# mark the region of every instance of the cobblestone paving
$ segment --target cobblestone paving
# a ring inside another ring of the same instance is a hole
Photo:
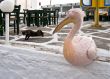
[[[96,61],[87,66],[82,67],[74,66],[70,64],[66,61],[62,55],[45,53],[41,51],[37,51],[28,49],[12,47],[13,46],[6,46],[0,45],[0,79],[109,79],[110,77],[110,63],[104,62]]]
[[[64,39],[68,33],[70,29],[71,29],[73,25],[71,24],[69,24],[66,26],[59,32],[55,35],[52,34],[52,32],[55,27],[55,25],[51,25],[44,27],[39,27],[39,28],[36,26],[32,27],[34,26],[30,27],[25,27],[21,28],[21,30],[30,29],[34,31],[38,30],[39,29],[43,31],[44,33],[44,37],[30,37],[29,40],[24,40],[24,36],[20,34],[17,38],[15,34],[16,39],[11,39],[13,40],[9,39],[13,42],[16,42],[11,45],[13,45],[22,47],[21,46],[36,48],[34,49],[42,51],[47,51],[51,52],[54,51],[55,53],[55,50],[57,54],[59,54],[62,52],[56,49],[49,48],[47,47],[51,47],[53,46],[61,48],[63,47],[63,43]],[[110,23],[108,22],[101,22],[101,23],[103,27],[99,29],[92,28],[91,25],[92,22],[91,21],[87,21],[86,23],[85,21],[81,29],[82,32],[88,35],[91,35],[95,41],[96,44],[98,48],[102,49],[109,50],[110,46],[110,25],[109,27]],[[17,42],[21,42],[19,46]],[[0,39],[2,38],[3,40],[3,37],[0,38]]]
[[[95,40],[97,47],[103,49],[108,49],[109,48],[108,44],[110,44],[110,25],[109,27],[110,23],[108,22],[104,22],[106,23],[102,22],[100,23],[104,26],[103,27],[99,29],[95,29],[90,27],[90,22],[84,22],[85,26],[84,24],[83,27],[82,26],[81,31],[85,33],[86,34],[92,35],[94,40]],[[59,32],[57,34],[58,37],[54,37],[52,34],[52,30],[56,27],[53,25],[54,26],[50,25],[52,26],[42,27],[39,28],[35,27],[26,28],[24,29],[29,29],[33,30],[37,29],[35,30],[42,29],[40,30],[44,31],[44,37],[33,37],[35,38],[31,37],[27,42],[43,43],[50,41],[55,38],[59,39],[57,40],[63,43],[64,39],[71,28],[72,24],[71,24],[69,25],[66,27],[65,27]],[[22,39],[24,39],[24,37],[17,40],[18,41],[26,41]],[[55,43],[57,44],[53,43],[53,45],[58,45],[59,47],[59,44]],[[103,25],[106,24],[106,26]]]
[[[28,40],[24,40],[24,36],[20,34],[21,35],[15,35],[14,37],[12,33],[13,39],[10,39],[10,41],[11,45],[21,47],[19,48],[18,48],[10,46],[6,46],[0,45],[0,79],[46,79],[44,78],[49,79],[109,79],[110,77],[110,63],[107,62],[110,62],[110,52],[108,52],[108,54],[104,56],[98,55],[98,56],[95,62],[94,62],[90,65],[83,67],[79,67],[73,66],[66,62],[62,54],[63,52],[63,42],[68,32],[71,28],[71,24],[68,25],[68,26],[64,28],[59,32],[53,35],[52,36],[52,32],[55,27],[53,24],[53,26],[41,27],[40,28],[34,27],[26,28],[28,27],[24,27],[20,30],[27,29],[31,29],[35,31],[36,30],[41,29],[44,33],[44,37],[30,37],[30,39]],[[109,50],[110,48],[110,38],[109,40],[110,34],[109,35],[110,31],[109,23],[102,23],[103,26],[105,24],[104,28],[100,29],[94,29],[90,27],[90,23],[92,22],[84,22],[84,24],[82,28],[81,27],[81,31],[85,33],[85,35],[92,35],[92,36],[95,41],[98,48],[106,50]],[[2,36],[0,39],[0,44],[4,39]],[[104,51],[100,50],[98,54],[103,53],[103,52]],[[99,62],[102,61],[104,62]]]

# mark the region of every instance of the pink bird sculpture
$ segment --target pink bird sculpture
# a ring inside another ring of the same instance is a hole
[[[74,65],[80,65],[78,66],[82,65],[81,66],[87,65],[93,62],[96,57],[97,48],[95,43],[93,39],[90,37],[78,35],[78,36],[75,35],[80,28],[83,22],[83,17],[85,16],[84,12],[80,9],[70,9],[67,14],[67,16],[63,21],[59,23],[53,32],[54,33],[58,32],[63,26],[69,23],[73,23],[74,25],[74,26],[67,36],[64,41],[64,46],[63,50],[64,52],[64,56],[66,60]]]

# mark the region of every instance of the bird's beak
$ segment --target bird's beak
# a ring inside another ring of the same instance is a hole
[[[59,31],[60,31],[60,30],[63,26],[68,24],[69,23],[73,22],[73,19],[72,19],[68,17],[65,18],[65,19],[58,24],[53,32],[53,34]]]

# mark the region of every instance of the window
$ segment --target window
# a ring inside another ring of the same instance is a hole
[[[110,6],[110,0],[104,0],[104,5],[106,6]]]
[[[82,0],[83,5],[86,6],[92,6],[92,0]]]

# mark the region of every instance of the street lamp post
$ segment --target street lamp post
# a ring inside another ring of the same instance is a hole
[[[53,0],[50,0],[50,6],[52,1]]]
[[[9,45],[9,13],[13,11],[14,9],[14,3],[10,0],[4,0],[6,1],[2,1],[0,5],[0,8],[2,12],[5,12],[5,44],[8,45]]]
[[[27,0],[25,0],[25,9],[27,9]]]
[[[96,0],[96,4],[95,15],[95,24],[91,26],[98,28],[102,27],[101,26],[100,24],[99,26],[99,5],[98,0]]]
[[[17,5],[17,0],[15,0],[15,5]]]

